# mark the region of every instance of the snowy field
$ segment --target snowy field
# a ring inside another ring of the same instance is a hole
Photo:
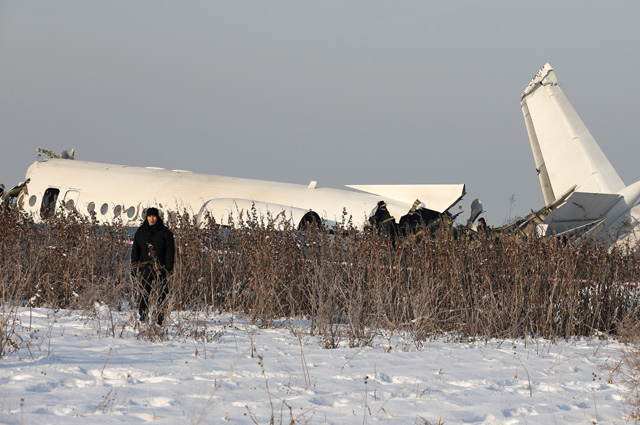
[[[551,343],[542,339],[525,341],[495,340],[487,342],[428,342],[419,347],[396,337],[378,336],[372,347],[324,349],[320,340],[298,323],[295,333],[287,327],[262,329],[229,315],[209,317],[199,322],[173,314],[164,340],[152,343],[139,337],[149,329],[135,329],[129,312],[110,317],[105,308],[92,317],[77,311],[21,308],[16,331],[26,347],[0,360],[0,424],[112,424],[116,423],[197,424],[233,423],[238,424],[371,424],[539,424],[625,424],[619,387],[603,365],[619,358],[619,344],[610,341],[584,340]],[[190,325],[198,338],[183,336],[185,327]]]

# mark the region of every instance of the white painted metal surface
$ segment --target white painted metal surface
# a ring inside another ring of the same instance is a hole
[[[623,182],[560,88],[553,68],[547,63],[534,77],[521,96],[521,106],[546,206],[553,204],[555,200],[575,186],[575,190],[545,221],[547,234],[561,233],[591,223],[598,223],[596,230],[599,237],[610,244],[631,242],[637,244],[638,218],[640,209],[634,207],[640,199],[640,181],[627,187]]]
[[[383,198],[395,199],[411,205],[417,198],[422,202],[421,207],[426,208],[442,213],[451,207],[452,203],[452,196],[458,195],[460,199],[464,193],[464,185],[460,184],[440,185],[346,185],[348,187],[377,195]]]
[[[30,179],[21,201],[22,207],[39,219],[43,198],[49,189],[59,190],[57,201],[59,206],[63,199],[73,199],[73,205],[80,213],[85,214],[95,211],[97,220],[102,223],[121,219],[125,224],[138,225],[141,221],[144,208],[156,205],[166,213],[170,211],[186,212],[200,220],[209,212],[220,224],[237,225],[241,210],[245,215],[254,208],[259,217],[276,216],[282,213],[296,225],[309,210],[314,211],[330,225],[342,222],[344,211],[352,217],[354,227],[362,228],[379,201],[385,201],[389,210],[397,221],[408,212],[416,199],[421,199],[427,208],[443,211],[457,203],[464,194],[464,185],[424,185],[390,186],[380,195],[355,191],[326,188],[316,188],[316,184],[300,185],[193,173],[182,170],[168,170],[152,167],[148,168],[61,159],[50,159],[31,164],[25,178]],[[438,195],[432,199],[423,196],[430,191]],[[392,187],[397,191],[396,199]],[[428,205],[433,200],[434,206]]]

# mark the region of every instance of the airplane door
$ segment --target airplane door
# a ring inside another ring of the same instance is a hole
[[[63,202],[64,202],[64,206],[67,211],[70,211],[78,207],[77,203],[80,195],[80,192],[77,190],[68,190],[65,195]]]
[[[50,187],[46,189],[43,195],[40,209],[40,213],[42,218],[46,218],[55,213],[56,207],[60,190],[55,187]]]

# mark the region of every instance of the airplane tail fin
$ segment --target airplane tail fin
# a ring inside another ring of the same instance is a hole
[[[561,195],[577,184],[576,192],[603,193],[617,193],[626,187],[558,85],[557,79],[552,67],[547,63],[534,77],[521,96],[521,106],[545,202],[548,207]]]

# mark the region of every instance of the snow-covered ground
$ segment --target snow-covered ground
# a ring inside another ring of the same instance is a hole
[[[24,348],[0,360],[0,424],[132,423],[151,422],[161,424],[211,424],[227,422],[238,424],[304,424],[360,424],[377,423],[400,424],[512,424],[625,423],[620,390],[603,365],[620,357],[619,344],[610,341],[586,340],[553,342],[542,340],[494,340],[487,342],[428,342],[419,347],[397,337],[377,337],[372,347],[324,349],[320,340],[297,323],[295,333],[288,327],[261,329],[240,318],[223,315],[196,322],[193,318],[185,319],[174,313],[164,340],[152,343],[138,336],[149,329],[135,329],[129,313],[109,314],[103,307],[97,315],[88,316],[82,312],[44,309],[20,309],[16,332],[23,340]],[[196,338],[185,336],[185,329],[190,329]]]

